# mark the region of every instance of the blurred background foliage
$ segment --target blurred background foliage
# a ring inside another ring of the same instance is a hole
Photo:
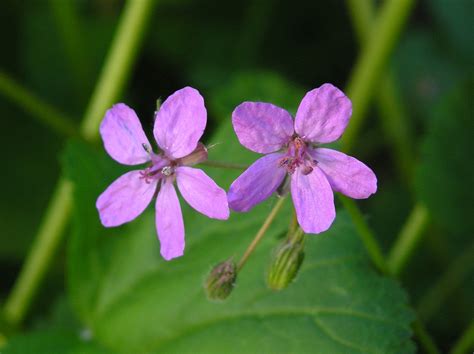
[[[383,126],[380,109],[372,105],[351,154],[364,161],[375,170],[379,181],[378,194],[359,203],[384,252],[388,253],[416,203],[423,203],[430,215],[419,244],[400,275],[400,283],[441,350],[448,351],[474,317],[474,245],[472,240],[474,207],[474,166],[472,162],[474,122],[473,97],[474,89],[473,0],[419,0],[416,4],[389,62],[394,77],[397,101],[402,114],[413,172],[401,170],[394,157],[394,148]],[[307,1],[251,0],[221,3],[210,0],[160,0],[156,5],[128,85],[120,100],[135,108],[146,131],[150,132],[156,101],[187,85],[198,88],[206,99],[209,117],[205,140],[224,144],[233,139],[228,122],[232,108],[244,100],[269,100],[294,112],[304,92],[325,82],[344,88],[359,52],[358,42],[345,1]],[[62,170],[60,155],[67,173],[92,198],[119,174],[108,173],[96,179],[81,175],[80,160],[93,166],[106,166],[99,145],[85,148],[81,142],[67,143],[67,139],[35,119],[28,107],[17,104],[7,93],[5,82],[12,79],[78,125],[85,111],[124,6],[120,0],[70,1],[62,0],[22,1],[4,0],[0,15],[0,39],[4,47],[0,59],[0,112],[3,129],[0,145],[4,157],[1,175],[0,232],[1,302],[5,301],[20,270]],[[73,256],[89,257],[86,246],[77,250],[61,248],[57,255],[21,332],[42,330],[42,335],[12,336],[9,353],[28,352],[40,343],[58,343],[43,352],[105,353],[116,348],[114,335],[104,328],[113,323],[118,332],[131,329],[117,324],[130,319],[125,313],[116,314],[117,320],[87,313],[90,305],[75,283],[80,276],[70,270]],[[182,260],[167,265],[169,270],[198,262],[203,273],[193,273],[189,280],[196,288],[211,265],[244,247],[251,229],[242,239],[226,241],[227,253],[211,252],[210,260],[197,260],[190,250]],[[76,206],[72,230],[67,231],[68,248],[71,240],[80,240],[77,223],[88,229],[87,216],[77,217],[80,207]],[[90,337],[90,326],[100,332],[98,345],[81,340]],[[258,278],[265,262],[257,263],[245,271]],[[206,227],[206,221],[199,220],[186,222],[187,230]],[[304,289],[310,273],[303,272],[294,286]],[[341,222],[335,226],[356,238],[353,229],[343,229],[347,216],[341,213]],[[205,299],[196,299],[197,313],[208,311]],[[246,162],[256,158],[239,151],[233,158]],[[226,188],[235,172],[220,179]],[[169,314],[156,312],[157,318],[176,315],[171,309]],[[168,290],[158,289],[172,299],[171,281]],[[145,236],[157,245],[153,230]],[[100,286],[100,280],[90,279],[91,286]],[[227,159],[228,155],[216,152],[216,158]],[[124,342],[125,348],[136,349],[130,342]],[[88,188],[84,180],[99,184]],[[385,312],[392,305],[381,302]],[[328,345],[326,353],[338,350]],[[102,169],[84,166],[85,171]],[[188,230],[188,246],[193,241]],[[392,352],[405,352],[400,347]],[[121,280],[105,279],[113,283]]]

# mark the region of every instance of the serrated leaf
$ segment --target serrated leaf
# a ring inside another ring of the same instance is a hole
[[[270,200],[246,214],[233,213],[227,222],[206,219],[182,203],[186,229],[186,247],[185,256],[168,263],[161,259],[155,232],[153,210],[147,212],[131,223],[119,228],[106,230],[99,223],[94,204],[98,194],[119,174],[112,172],[116,167],[101,154],[77,142],[69,146],[65,155],[66,172],[75,184],[75,210],[74,233],[69,246],[69,293],[77,311],[100,343],[127,353],[173,353],[194,352],[219,353],[314,352],[315,348],[324,353],[409,353],[415,350],[410,339],[412,314],[407,305],[406,295],[394,281],[379,276],[372,270],[365,252],[347,215],[339,210],[336,222],[328,233],[307,237],[306,258],[296,282],[283,292],[274,293],[265,287],[264,272],[278,238],[284,234],[292,215],[289,200],[238,277],[236,288],[227,301],[218,303],[208,301],[201,285],[213,265],[231,256],[239,257],[269,212],[274,200]],[[210,150],[212,158],[227,161],[248,163],[257,158],[238,144],[229,121],[232,105],[221,110],[225,119],[213,141],[223,143]],[[208,173],[225,189],[240,171],[208,169]],[[229,101],[253,99],[251,93],[238,90],[243,97],[228,97]],[[277,103],[263,92],[260,99]]]

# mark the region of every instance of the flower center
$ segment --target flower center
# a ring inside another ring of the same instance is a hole
[[[315,165],[315,162],[308,153],[306,143],[300,137],[296,136],[289,142],[286,153],[279,161],[279,167],[285,168],[289,174],[293,174],[297,168],[302,167],[302,173],[306,175],[312,172]]]
[[[145,180],[146,183],[151,183],[151,181],[160,179],[172,176],[174,174],[177,164],[175,161],[171,161],[158,155],[152,155],[151,165],[146,168],[140,172],[140,178]]]

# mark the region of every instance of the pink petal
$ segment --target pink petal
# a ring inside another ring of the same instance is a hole
[[[287,111],[270,103],[254,102],[244,102],[235,108],[232,114],[232,120],[234,129],[241,144],[250,150],[260,153],[270,153],[279,150],[292,137],[294,130],[292,117]]]
[[[184,252],[185,242],[184,237],[185,233],[182,213],[177,194],[171,181],[164,181],[158,194],[156,202],[156,225],[158,237],[160,241],[161,251],[160,249],[161,254],[165,260],[170,260],[174,258],[182,256]]]
[[[344,131],[349,121],[352,111],[352,104],[342,91],[330,84],[325,84],[320,87],[308,92],[303,99],[298,109],[295,120],[295,129],[298,135],[302,137],[305,141],[319,143],[327,143],[332,142],[340,138]]]
[[[327,230],[331,225],[335,217],[335,209],[333,193],[331,187],[324,174],[317,166],[312,172],[306,175],[303,174],[301,168],[298,168],[292,176],[291,183],[291,193],[297,216],[298,223],[305,233],[320,233]]]
[[[156,181],[147,184],[141,177],[140,171],[135,171],[131,171],[121,176],[112,183],[98,198],[96,204],[102,224],[107,227],[114,227],[128,222],[134,219],[144,211],[152,199],[156,189]]]
[[[189,154],[194,150],[205,129],[207,118],[207,112],[205,107],[203,98],[196,89],[190,87],[186,87],[175,92],[165,100],[156,114],[154,128],[154,136],[160,148],[164,150],[169,157],[175,158],[180,158]]]
[[[105,149],[109,155],[119,163],[127,165],[134,165],[144,163],[151,159],[144,147],[150,148],[150,144],[143,130],[140,122],[134,110],[122,103],[115,105],[106,112],[105,116],[100,125],[100,131],[104,144]]]
[[[332,149],[322,148],[318,148],[309,151],[312,157],[316,160],[319,167],[325,174],[333,190],[341,193],[356,199],[364,199],[375,193],[377,189],[377,179],[373,171],[363,163],[354,158]]]
[[[286,170],[278,166],[279,160],[284,154],[279,153],[274,153],[264,156],[256,161],[242,174],[232,183],[228,192],[228,199],[229,205],[233,210],[241,212],[250,210],[257,204],[268,198],[282,183],[286,174]]]
[[[202,171],[203,170],[183,166],[176,169],[177,184],[180,191],[185,200],[196,210],[205,215],[212,218],[224,220],[229,218],[229,211],[226,192],[221,188],[208,176]]]

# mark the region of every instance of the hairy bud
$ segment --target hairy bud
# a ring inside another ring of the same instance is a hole
[[[205,283],[205,288],[207,295],[210,300],[225,300],[229,296],[232,291],[234,287],[237,276],[236,264],[235,264],[232,259],[220,263],[215,266],[210,273]]]
[[[273,290],[281,290],[285,288],[293,281],[297,274],[304,259],[304,234],[299,230],[289,237],[281,244],[277,248],[270,264],[267,277],[267,285]]]

